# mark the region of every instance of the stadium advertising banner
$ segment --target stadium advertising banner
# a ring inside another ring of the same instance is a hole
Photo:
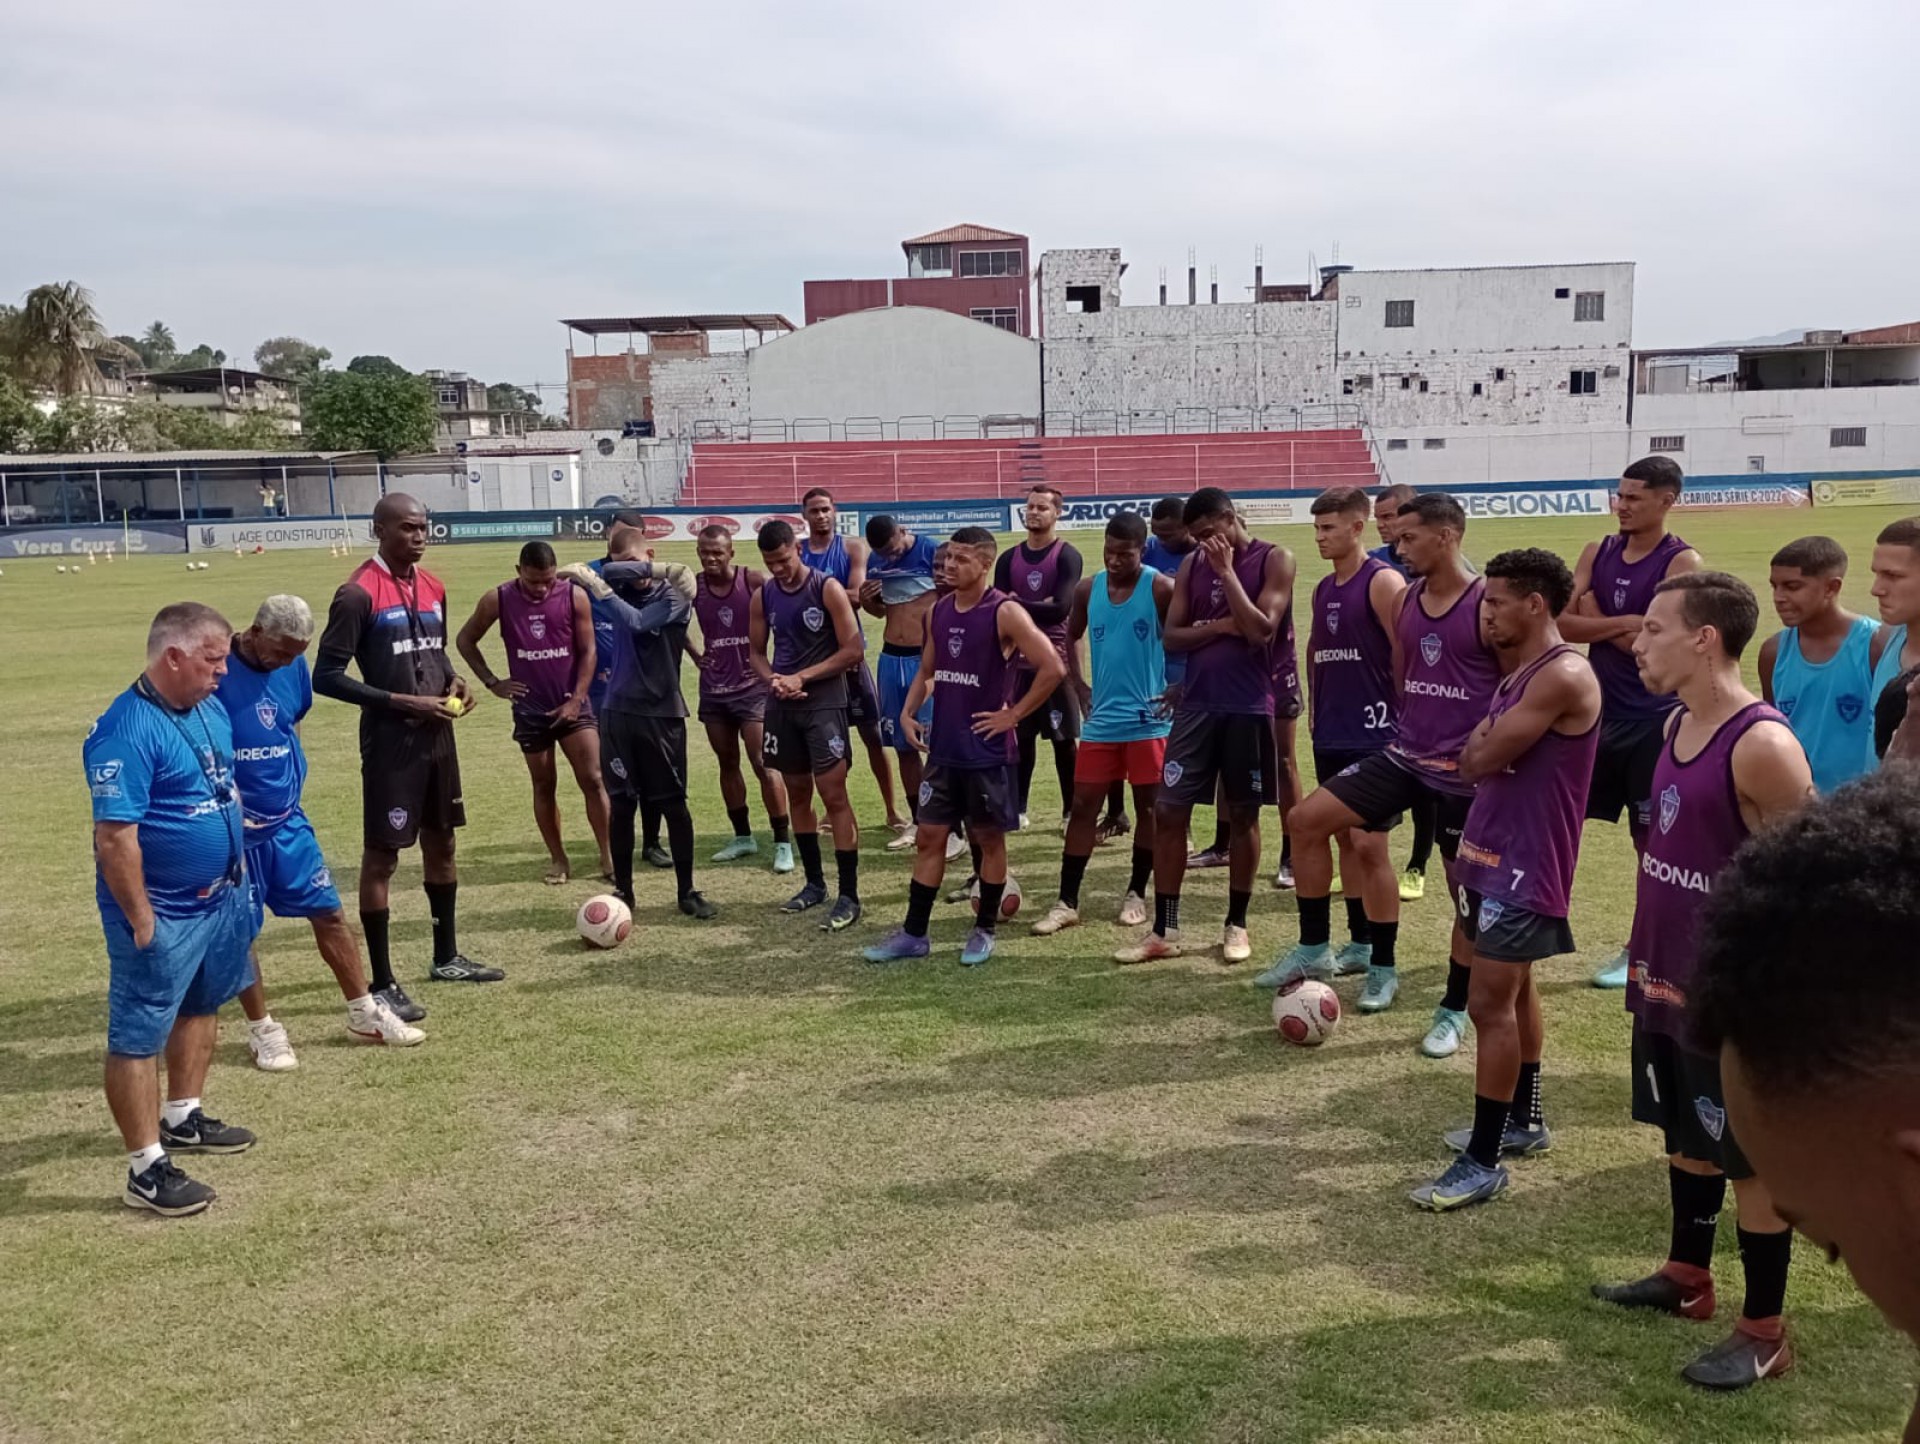
[[[314,548],[346,544],[366,546],[371,540],[371,525],[368,519],[275,519],[263,517],[254,520],[189,523],[186,529],[190,550],[197,552],[231,550],[237,546],[249,552],[259,548],[270,551]]]
[[[1688,479],[1678,504],[1683,507],[1794,507],[1809,505],[1808,487],[1798,481],[1757,479],[1750,482],[1695,481]]]
[[[1111,516],[1124,512],[1149,517],[1157,497],[1145,498],[1105,498],[1089,501],[1067,500],[1057,523],[1057,529],[1063,531],[1104,529]],[[1024,499],[1007,505],[1003,519],[1007,530],[1020,531],[1025,529],[1025,503]],[[990,524],[999,530],[1000,522],[968,524]]]
[[[1492,489],[1421,487],[1421,491],[1448,491],[1459,500],[1469,519],[1558,517],[1563,516],[1607,516],[1611,510],[1609,490],[1595,486],[1576,486],[1567,488],[1498,490]]]
[[[1811,483],[1812,500],[1816,506],[1920,505],[1920,475],[1907,474],[1890,476],[1814,478]]]
[[[91,553],[127,555],[150,554],[184,554],[188,549],[185,527],[145,525],[126,528],[118,524],[36,528],[13,528],[0,531],[0,554],[8,557],[75,556]]]

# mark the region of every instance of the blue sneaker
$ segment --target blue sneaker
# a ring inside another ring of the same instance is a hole
[[[1437,1059],[1449,1057],[1457,1053],[1470,1028],[1467,1012],[1451,1010],[1443,1006],[1436,1009],[1432,1025],[1420,1044],[1420,1052],[1427,1057]]]
[[[1464,1153],[1453,1162],[1437,1180],[1414,1190],[1409,1196],[1416,1206],[1435,1212],[1447,1212],[1492,1200],[1505,1190],[1509,1182],[1509,1173],[1504,1166],[1486,1167]]]
[[[1358,1010],[1365,1013],[1376,1013],[1388,1010],[1394,1004],[1399,987],[1397,967],[1377,967],[1368,965],[1365,985],[1357,1002]]]
[[[1537,1127],[1523,1127],[1508,1119],[1501,1142],[1502,1156],[1522,1157],[1550,1151],[1553,1136],[1544,1123]],[[1453,1153],[1464,1154],[1471,1140],[1472,1128],[1468,1126],[1446,1132],[1442,1137],[1446,1145]]]
[[[995,933],[976,927],[970,931],[960,954],[961,965],[971,967],[985,964],[994,953],[997,938]]]
[[[1370,972],[1372,957],[1372,944],[1349,941],[1341,946],[1334,955],[1333,972],[1335,977],[1357,975]]]
[[[1592,984],[1595,988],[1613,990],[1625,989],[1628,985],[1630,969],[1630,957],[1627,949],[1623,947],[1617,955],[1592,976]]]
[[[924,936],[916,937],[901,929],[897,929],[880,942],[863,950],[862,957],[870,964],[880,965],[928,957],[930,950],[929,940]]]
[[[1309,977],[1324,981],[1333,977],[1334,960],[1328,944],[1314,945],[1297,944],[1254,978],[1257,987],[1278,989]]]

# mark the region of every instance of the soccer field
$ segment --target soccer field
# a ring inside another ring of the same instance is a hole
[[[930,962],[875,971],[856,955],[901,913],[910,859],[888,856],[872,777],[856,763],[867,922],[836,939],[773,910],[797,883],[772,876],[757,791],[758,862],[707,864],[726,833],[712,760],[692,730],[700,886],[722,915],[699,925],[673,911],[669,874],[641,868],[637,933],[620,951],[587,953],[571,918],[590,885],[550,889],[505,705],[487,696],[459,728],[469,823],[460,840],[462,950],[509,973],[501,986],[432,985],[417,853],[406,854],[393,896],[395,970],[430,1014],[423,1048],[382,1052],[348,1044],[338,992],[302,923],[270,920],[258,947],[270,992],[302,1060],[289,1075],[251,1069],[236,1007],[226,1014],[207,1107],[261,1135],[250,1154],[191,1162],[221,1197],[205,1216],[166,1223],[119,1203],[125,1160],[100,1091],[106,967],[94,897],[81,743],[90,723],[141,668],[146,622],[167,601],[200,598],[243,626],[267,592],[299,591],[321,612],[353,562],[298,552],[210,559],[207,573],[156,556],[56,573],[54,559],[7,562],[0,583],[0,644],[11,729],[0,796],[0,1093],[0,1441],[219,1440],[1655,1441],[1888,1439],[1911,1403],[1912,1358],[1838,1270],[1803,1246],[1788,1295],[1799,1369],[1732,1399],[1692,1391],[1677,1368],[1729,1327],[1741,1294],[1730,1219],[1721,1227],[1720,1319],[1712,1326],[1628,1315],[1588,1300],[1590,1282],[1638,1277],[1664,1257],[1669,1206],[1657,1138],[1628,1119],[1627,1015],[1586,978],[1625,939],[1634,873],[1624,829],[1589,828],[1571,920],[1582,954],[1541,965],[1549,1030],[1543,1094],[1555,1150],[1518,1164],[1506,1198],[1458,1217],[1417,1214],[1404,1195],[1445,1163],[1439,1132],[1471,1117],[1471,1051],[1434,1063],[1414,1051],[1442,988],[1449,910],[1438,879],[1404,914],[1401,1003],[1385,1016],[1350,1015],[1317,1052],[1281,1045],[1251,974],[1295,934],[1292,897],[1259,883],[1251,923],[1257,962],[1230,972],[1204,956],[1130,970],[1110,965],[1126,848],[1097,851],[1083,894],[1087,924],[1048,940],[1025,935],[1057,883],[1059,801],[1047,758],[1035,779],[1035,827],[1010,843],[1028,906],[988,968],[957,967],[962,908],[939,905]],[[1895,511],[1681,514],[1677,528],[1716,566],[1765,588],[1766,557],[1795,534],[1826,530],[1852,554],[1849,604],[1866,611],[1871,538]],[[355,715],[322,698],[308,721],[309,809],[352,913],[360,810]],[[482,588],[510,577],[515,546],[437,549],[456,629]],[[1490,521],[1469,530],[1469,555],[1543,544],[1573,560],[1594,524]],[[1213,936],[1227,885],[1223,870],[1188,876],[1188,934]],[[565,776],[560,794],[577,875],[590,875],[591,837]],[[1297,615],[1325,566],[1299,527],[1275,533],[1300,559]],[[1073,537],[1096,568],[1099,533]],[[1280,838],[1267,813],[1266,877]]]

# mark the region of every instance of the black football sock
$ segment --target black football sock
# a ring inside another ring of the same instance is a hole
[[[859,854],[857,849],[835,849],[839,896],[857,901],[859,896],[858,886]]]
[[[1450,960],[1447,983],[1441,1006],[1455,1012],[1466,1012],[1468,1004],[1471,968]]]
[[[1077,909],[1079,904],[1080,888],[1090,859],[1086,856],[1068,853],[1062,858],[1059,900]]]
[[[1512,1099],[1493,1099],[1476,1093],[1473,1128],[1466,1153],[1488,1169],[1499,1164],[1502,1137],[1512,1103]]]
[[[1216,826],[1212,842],[1208,850],[1215,853],[1223,854],[1228,852],[1230,847],[1230,824],[1225,808],[1219,808],[1217,812]]]
[[[1792,1229],[1770,1233],[1756,1233],[1737,1227],[1737,1236],[1746,1289],[1746,1295],[1741,1316],[1744,1320],[1771,1321],[1777,1319],[1783,1311],[1791,1255]]]
[[[1543,1127],[1541,1083],[1541,1063],[1536,1062],[1522,1062],[1511,1114],[1512,1122],[1518,1127],[1536,1129]]]
[[[1372,926],[1365,914],[1364,902],[1358,897],[1349,896],[1345,900],[1345,906],[1349,936],[1354,943],[1363,944],[1371,944],[1373,940]]]
[[[610,797],[609,846],[613,861],[613,878],[616,893],[631,904],[633,898],[633,866],[636,842],[636,799],[617,793]]]
[[[969,836],[969,849],[971,865],[971,876],[976,879],[980,876],[983,854],[980,844]]]
[[[933,906],[938,894],[938,885],[927,885],[915,880],[910,882],[908,905],[903,927],[904,931],[911,936],[923,938],[927,935]]]
[[[1417,800],[1411,808],[1413,827],[1413,844],[1407,870],[1424,873],[1429,863],[1434,843],[1436,822],[1435,803],[1429,794]]]
[[[1153,931],[1164,938],[1179,930],[1180,895],[1155,891],[1155,923]]]
[[[394,986],[395,982],[391,967],[389,944],[390,910],[382,908],[376,911],[362,910],[359,914],[367,946],[371,989],[377,991]]]
[[[1106,816],[1110,819],[1124,818],[1126,805],[1125,796],[1126,783],[1122,780],[1117,780],[1109,785],[1106,801]]]
[[[1054,757],[1057,780],[1061,790],[1063,816],[1071,813],[1077,752],[1077,743],[1071,740],[1054,744]]]
[[[790,823],[790,818],[786,815],[770,816],[769,821],[773,839],[776,844],[791,842]]]
[[[447,962],[457,955],[456,930],[456,909],[457,881],[442,883],[426,882],[424,887],[429,903],[432,920],[433,960],[436,965]]]
[[[1703,1270],[1711,1270],[1719,1215],[1725,1201],[1726,1180],[1723,1174],[1701,1175],[1669,1165],[1669,1182],[1672,1217],[1672,1229],[1668,1256],[1670,1261]]]
[[[815,832],[795,832],[795,842],[801,858],[805,880],[808,886],[824,889],[825,884],[819,833]]]
[[[1372,938],[1371,966],[1395,969],[1399,922],[1370,921],[1369,926]]]
[[[1226,918],[1226,926],[1247,927],[1247,914],[1251,896],[1251,891],[1236,890],[1230,889],[1228,895],[1228,908]]]
[[[678,898],[684,898],[694,890],[694,825],[685,801],[681,799],[667,804],[664,810],[664,817],[676,879]]]
[[[1291,835],[1283,831],[1280,857],[1279,861],[1281,866],[1290,868],[1293,858]]]
[[[1299,915],[1300,945],[1309,947],[1329,945],[1330,940],[1330,927],[1331,903],[1329,897],[1317,897],[1297,896],[1296,901]]]
[[[1037,733],[1023,732],[1018,739],[1018,767],[1017,771],[1019,811],[1022,815],[1028,814],[1032,780],[1037,762]]]
[[[751,825],[749,808],[743,805],[727,809],[727,817],[733,828],[735,837],[751,837]]]
[[[658,804],[644,798],[640,801],[641,827],[644,850],[653,850],[658,848],[660,843],[662,812]]]
[[[1136,847],[1132,851],[1132,862],[1127,891],[1142,897],[1146,896],[1146,889],[1152,873],[1153,863],[1153,849]]]
[[[976,927],[991,934],[996,931],[1000,915],[1000,908],[1006,885],[1005,881],[991,884],[983,879],[979,885]]]

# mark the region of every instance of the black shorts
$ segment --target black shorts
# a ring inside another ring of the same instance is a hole
[[[1272,722],[1265,714],[1243,714],[1177,710],[1168,739],[1158,801],[1178,806],[1207,805],[1222,793],[1228,807],[1256,807],[1275,803],[1277,796],[1277,764]]]
[[[1378,749],[1357,750],[1349,749],[1324,749],[1317,746],[1311,748],[1316,785],[1324,786],[1333,778],[1356,766],[1364,759],[1375,754]],[[1383,833],[1390,832],[1402,822],[1405,813],[1395,811],[1374,822],[1365,825],[1359,830]]]
[[[1082,722],[1077,694],[1070,682],[1063,680],[1044,704],[1018,723],[1018,737],[1023,742],[1032,738],[1043,738],[1056,743],[1078,741]],[[1010,700],[1019,700],[1031,680],[1031,674],[1022,673],[1012,685]]]
[[[639,715],[618,711],[605,714],[601,720],[601,766],[608,793],[633,798],[642,802],[663,804],[685,799],[687,795],[687,731],[685,718]]]
[[[850,723],[846,707],[794,710],[776,698],[770,700],[764,716],[763,765],[788,776],[825,774],[846,764],[850,751]]]
[[[1321,786],[1361,818],[1363,830],[1380,830],[1391,824],[1386,821],[1430,799],[1435,812],[1436,838],[1442,857],[1450,863],[1457,855],[1472,797],[1438,790],[1383,751],[1367,753],[1344,771],[1322,781]]]
[[[1651,823],[1650,806],[1653,774],[1664,743],[1666,716],[1609,726],[1603,719],[1585,812],[1587,818],[1616,823],[1624,810],[1628,815],[1628,825],[1637,836],[1645,832]]]
[[[713,696],[702,693],[698,701],[697,720],[703,723],[723,723],[738,729],[750,723],[763,722],[770,693],[764,688],[757,688],[732,694]]]
[[[1484,898],[1472,889],[1461,888],[1456,893],[1455,902],[1463,933],[1474,945],[1475,955],[1502,962],[1530,963],[1576,951],[1568,919],[1540,914],[1499,899]]]
[[[513,739],[524,754],[548,753],[564,738],[580,731],[591,730],[597,727],[597,720],[591,711],[583,708],[582,713],[571,721],[561,721],[545,714],[524,714],[516,712],[513,716]]]
[[[1297,719],[1304,709],[1303,694],[1297,673],[1285,678],[1276,678],[1273,690],[1276,720],[1283,721]]]
[[[422,828],[442,831],[464,826],[466,820],[453,724],[430,721],[416,724],[399,719],[381,719],[362,731],[363,827],[365,845],[379,850],[411,848]]]
[[[1670,1036],[1644,1029],[1638,1016],[1632,1023],[1632,1118],[1663,1130],[1665,1152],[1716,1166],[1732,1180],[1751,1178],[1754,1171],[1735,1140],[1728,1122],[1718,1059],[1689,1049]]]
[[[918,794],[917,820],[922,823],[952,828],[964,823],[970,828],[1014,831],[1018,823],[1016,768],[1012,763],[986,768],[961,768],[928,762]]]
[[[857,731],[868,741],[879,741],[882,713],[874,675],[868,663],[863,660],[858,667],[847,674],[847,715],[850,728]]]

